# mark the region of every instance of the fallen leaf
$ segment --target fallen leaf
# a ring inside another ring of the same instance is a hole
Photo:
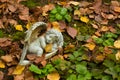
[[[59,23],[61,31],[62,30],[66,28],[66,23],[64,21],[60,21]]]
[[[17,66],[14,71],[13,74],[19,75],[22,74],[22,73],[25,68],[25,66],[23,65],[17,65]]]
[[[17,9],[17,7],[16,6],[12,4],[11,6],[9,3],[8,8],[11,12],[15,12]]]
[[[114,10],[115,12],[119,12],[120,14],[120,7],[114,7]]]
[[[115,1],[111,1],[111,5],[114,6],[118,6],[116,7],[120,6],[119,2],[114,0]]]
[[[76,29],[71,27],[67,27],[67,33],[74,39],[75,38],[77,34],[77,30]]]
[[[54,4],[49,4],[42,7],[43,14],[42,12],[43,17],[44,16],[48,15],[47,12],[53,9],[54,9],[55,5],[54,7]]]
[[[52,46],[54,45],[50,44],[47,44],[45,48],[45,52],[51,52],[52,50]]]
[[[99,61],[103,61],[105,58],[106,57],[102,54],[100,54],[96,56],[96,60]]]
[[[114,43],[114,47],[120,49],[120,40],[116,40]]]
[[[118,52],[114,55],[116,56],[116,60],[120,60],[120,50],[118,50]]]
[[[34,59],[38,56],[35,54],[27,54],[27,59],[31,61],[34,60],[36,60]]]
[[[94,50],[95,46],[96,46],[95,43],[91,42],[84,45],[84,46],[88,48],[90,50]]]
[[[65,47],[64,50],[69,50],[76,47],[74,46],[76,45],[74,45],[70,43],[70,44]]]
[[[5,47],[10,46],[12,42],[10,38],[0,38],[0,47]]]
[[[23,29],[22,25],[17,25],[16,24],[15,29],[19,31],[23,31]]]
[[[57,22],[52,22],[52,25],[54,29],[60,31],[61,32],[59,23]]]
[[[89,22],[89,18],[85,16],[81,16],[80,19],[82,22],[88,23]]]
[[[74,15],[80,16],[81,12],[79,10],[75,10],[74,13]]]
[[[0,68],[5,68],[5,63],[4,62],[0,60]]]
[[[103,31],[108,31],[109,30],[108,26],[102,26],[100,30]]]
[[[93,28],[98,29],[100,27],[98,25],[94,24],[92,24]]]
[[[76,6],[80,4],[79,2],[73,1],[69,1],[68,5],[69,4],[71,4]]]
[[[48,61],[45,60],[41,61],[42,66],[46,66],[47,62]]]
[[[26,75],[22,74],[20,75],[18,75],[14,76],[14,80],[25,80],[24,77]]]
[[[34,80],[34,78],[32,72],[31,72],[27,70],[26,72],[25,70],[25,80]]]
[[[10,55],[4,55],[6,56],[1,56],[1,59],[4,61],[8,63],[13,61],[12,56]]]
[[[60,78],[60,76],[58,72],[53,72],[49,74],[48,73],[47,78],[49,80],[59,80]]]
[[[26,26],[27,30],[28,29],[31,27],[31,23],[29,21]]]
[[[4,74],[1,70],[0,72],[0,80],[3,80],[4,76]]]

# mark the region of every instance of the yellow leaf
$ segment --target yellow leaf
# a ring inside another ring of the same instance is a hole
[[[25,68],[25,66],[23,65],[17,65],[17,66],[14,71],[13,74],[22,74],[22,73]]]
[[[75,10],[74,12],[74,16],[75,15],[81,16],[79,15],[81,14],[79,10]]]
[[[114,56],[116,56],[116,60],[120,60],[120,50],[118,50],[117,54]]]
[[[102,26],[101,31],[108,31],[109,30],[108,26]]]
[[[116,40],[114,43],[114,47],[116,48],[120,48],[120,40]]]
[[[80,17],[80,20],[83,22],[88,23],[89,22],[89,18],[85,16],[81,16],[83,17]]]
[[[101,61],[103,61],[105,58],[106,57],[102,54],[100,54],[96,56],[96,60]]]
[[[0,68],[5,68],[5,63],[1,61],[0,62]]]
[[[47,44],[45,48],[45,52],[51,52],[52,50],[52,46],[54,45],[50,44]]]
[[[31,25],[31,23],[29,21],[26,26],[27,29],[29,29]]]
[[[60,76],[58,72],[53,72],[49,74],[48,73],[47,78],[49,80],[59,80],[60,78]]]
[[[59,23],[57,22],[52,22],[53,28],[61,32]]]
[[[16,25],[15,28],[16,30],[23,31],[23,29],[22,25]]]
[[[93,50],[95,47],[96,46],[95,43],[91,42],[84,45],[84,46],[88,48],[89,50]]]
[[[80,4],[80,3],[75,1],[71,1],[67,4],[71,4],[76,6]]]

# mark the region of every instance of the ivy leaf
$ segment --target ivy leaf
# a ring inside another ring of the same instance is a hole
[[[30,71],[36,73],[37,74],[41,74],[42,71],[36,66],[33,64],[31,64],[31,66],[29,68]]]
[[[67,21],[70,22],[71,20],[71,16],[67,14],[64,16]]]
[[[75,74],[71,74],[67,79],[68,80],[77,80],[76,75]]]
[[[81,74],[83,74],[83,75],[87,73],[87,69],[84,65],[78,64],[76,66],[76,71]]]

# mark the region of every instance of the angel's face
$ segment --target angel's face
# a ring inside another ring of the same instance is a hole
[[[48,43],[52,43],[56,42],[57,38],[58,37],[54,34],[49,34],[47,35],[46,36],[46,42]]]

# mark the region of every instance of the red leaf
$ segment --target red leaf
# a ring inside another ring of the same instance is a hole
[[[67,29],[67,33],[73,38],[75,38],[77,34],[77,30],[75,28],[69,27]]]

